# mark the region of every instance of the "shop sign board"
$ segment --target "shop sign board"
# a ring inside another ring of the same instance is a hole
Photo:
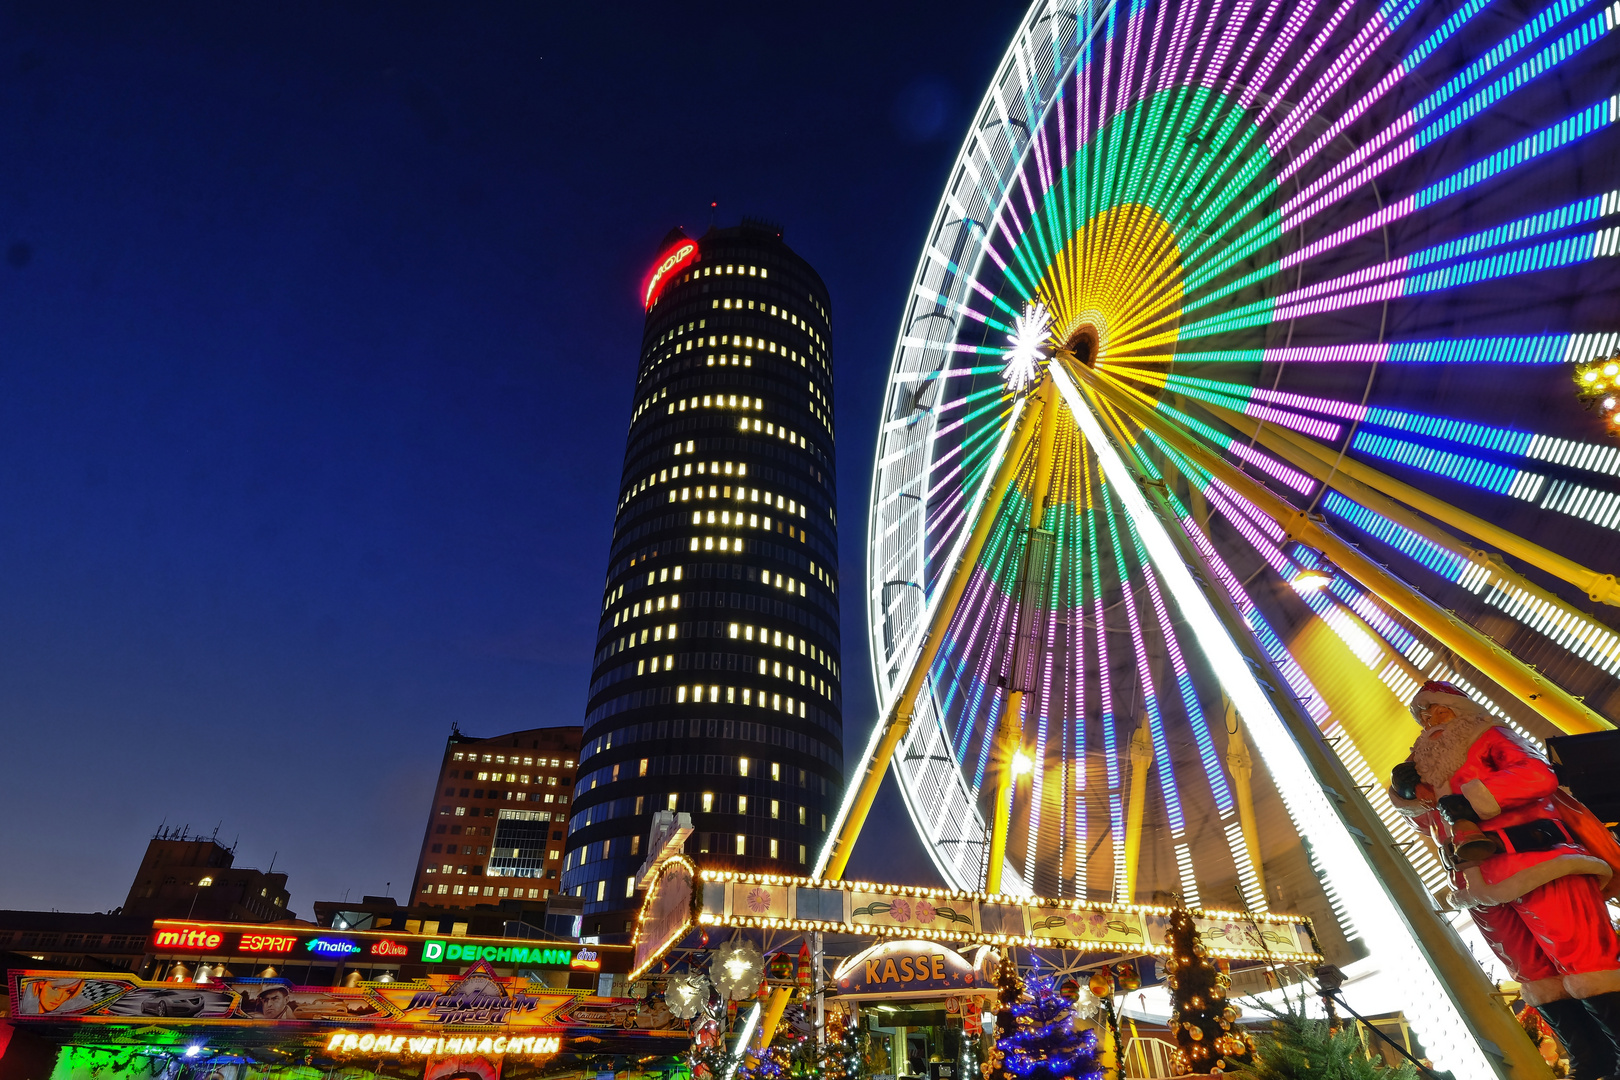
[[[280,979],[228,978],[203,984],[145,981],[126,974],[23,970],[11,972],[12,1022],[115,1024],[181,1022],[247,1027],[285,1025],[404,1029],[416,1034],[441,1034],[463,1027],[476,1027],[491,1034],[504,1032],[509,1038],[582,1029],[581,1036],[603,1029],[657,1033],[685,1032],[665,1008],[640,1008],[636,1002],[556,989],[523,977],[501,977],[482,959],[460,974],[430,975],[422,979],[321,987],[297,986]]]
[[[479,961],[538,969],[601,970],[602,954],[596,949],[550,942],[540,943],[487,938],[442,938],[408,934],[362,933],[256,927],[249,929],[237,924],[158,921],[148,941],[153,955],[228,957],[237,955],[297,957],[321,962],[352,963],[363,956],[385,961],[461,967]]]
[[[921,939],[903,939],[882,942],[850,957],[833,974],[840,998],[885,998],[930,997],[948,994],[977,993],[982,990],[981,980],[973,965],[955,951],[937,942]]]

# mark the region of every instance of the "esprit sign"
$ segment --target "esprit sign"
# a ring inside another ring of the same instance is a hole
[[[262,954],[266,953],[283,954],[291,952],[296,940],[295,936],[289,935],[256,932],[240,934],[239,951],[246,953]]]
[[[689,264],[697,255],[697,244],[690,240],[681,240],[661,257],[650,276],[644,291],[644,308],[650,308],[673,272]]]

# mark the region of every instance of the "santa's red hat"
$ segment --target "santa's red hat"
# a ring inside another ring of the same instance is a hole
[[[1447,681],[1431,680],[1424,683],[1410,701],[1409,706],[1414,716],[1421,720],[1420,712],[1432,705],[1446,705],[1456,710],[1472,712],[1479,711],[1481,707],[1463,690]]]

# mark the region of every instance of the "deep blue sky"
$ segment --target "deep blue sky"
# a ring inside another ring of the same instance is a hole
[[[164,819],[241,839],[239,862],[287,869],[296,912],[316,900],[407,888],[443,738],[454,721],[473,734],[580,721],[642,324],[635,290],[665,231],[753,214],[782,222],[788,242],[820,269],[834,300],[848,744],[855,758],[873,716],[860,589],[871,449],[893,335],[925,229],[970,114],[1022,11],[1022,4],[443,4],[91,5],[50,2],[0,8],[0,677],[7,825],[0,833],[0,907],[102,910],[121,903],[146,839]],[[864,840],[851,871],[920,880],[930,872],[892,791],[879,805],[882,841]]]

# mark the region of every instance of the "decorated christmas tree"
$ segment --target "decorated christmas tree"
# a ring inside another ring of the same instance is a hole
[[[1209,957],[1187,908],[1178,901],[1171,914],[1166,942],[1173,952],[1164,964],[1173,1007],[1168,1027],[1177,1042],[1176,1064],[1180,1073],[1204,1073],[1221,1072],[1253,1062],[1253,1040],[1236,1023],[1240,1011],[1226,999],[1227,978]]]
[[[992,1045],[981,1068],[985,1080],[1005,1080],[1010,1074],[1003,1069],[1004,1053],[1000,1046],[1001,1040],[1016,1034],[1018,1029],[1015,1009],[1023,998],[1024,987],[1015,962],[1008,951],[1001,954],[997,966],[996,1040]]]
[[[857,1025],[841,1016],[828,1018],[825,1044],[819,1051],[815,1073],[823,1080],[866,1080],[870,1075],[861,1033]]]
[[[723,1042],[716,1046],[695,1047],[688,1053],[688,1063],[696,1080],[724,1080],[730,1071],[731,1080],[784,1080],[792,1075],[791,1051],[788,1047],[774,1044],[763,1050],[732,1050]]]
[[[1097,1034],[1090,1030],[1077,1030],[1075,1004],[1060,993],[1051,977],[1032,973],[1020,999],[1009,1006],[1006,1012],[1011,1021],[1010,1030],[999,1021],[995,1056],[1003,1074],[1016,1080],[1100,1080],[1102,1072],[1098,1062]]]
[[[1391,1067],[1377,1054],[1368,1054],[1353,1025],[1333,1026],[1327,1020],[1307,1017],[1302,998],[1298,1003],[1285,999],[1285,1008],[1280,1010],[1261,1003],[1273,1017],[1271,1031],[1260,1035],[1250,1061],[1237,1065],[1235,1072],[1246,1079],[1259,1080],[1419,1080],[1417,1069],[1407,1060]]]

